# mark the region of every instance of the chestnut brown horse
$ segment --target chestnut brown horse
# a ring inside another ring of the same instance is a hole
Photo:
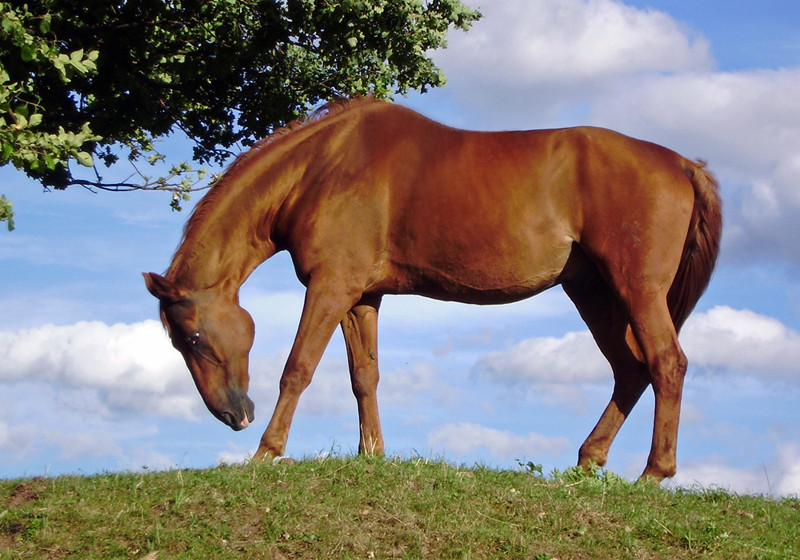
[[[612,367],[615,383],[610,403],[579,451],[579,464],[604,464],[613,438],[648,384],[655,392],[655,415],[651,450],[643,476],[660,480],[675,474],[678,419],[687,360],[678,342],[678,331],[709,282],[719,248],[721,215],[717,184],[703,166],[665,148],[603,129],[589,127],[521,132],[472,132],[445,127],[398,105],[368,99],[330,104],[304,123],[282,129],[240,156],[196,207],[166,275],[145,274],[147,287],[160,301],[161,316],[175,347],[181,352],[208,409],[235,431],[247,427],[254,417],[248,390],[248,357],[254,338],[254,321],[238,303],[238,290],[255,268],[279,250],[289,251],[299,279],[307,288],[299,329],[281,378],[279,398],[254,459],[282,456],[299,397],[308,384],[337,325],[343,330],[360,424],[359,452],[382,454],[383,444],[376,395],[378,380],[377,339],[378,309],[384,294],[413,294],[475,304],[500,304],[524,299],[560,283],[571,298]]]

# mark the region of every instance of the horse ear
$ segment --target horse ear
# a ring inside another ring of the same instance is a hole
[[[155,297],[162,301],[174,303],[184,299],[183,291],[173,283],[157,273],[143,273],[147,289]]]

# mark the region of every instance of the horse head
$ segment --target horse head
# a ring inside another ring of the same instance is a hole
[[[216,418],[237,431],[246,428],[254,418],[254,404],[247,394],[249,383],[248,364],[249,354],[254,338],[254,323],[250,315],[233,300],[221,296],[210,290],[191,292],[180,287],[164,277],[154,273],[144,273],[147,289],[160,301],[161,319],[166,328],[173,345],[182,355],[207,408]]]

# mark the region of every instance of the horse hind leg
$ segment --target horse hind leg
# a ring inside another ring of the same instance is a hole
[[[611,399],[594,428],[579,449],[578,466],[588,467],[592,463],[603,467],[606,463],[610,447],[623,424],[649,383],[649,377],[645,364],[637,358],[626,339],[629,322],[628,310],[593,266],[589,266],[580,279],[563,283],[563,288],[575,305],[613,371],[614,385]]]
[[[683,385],[688,363],[687,359],[678,341],[678,337],[667,305],[666,292],[633,298],[631,304],[632,328],[644,355],[655,396],[655,408],[653,434],[651,448],[646,467],[641,477],[659,481],[674,476],[677,466],[676,454],[678,430]]]
[[[380,298],[369,302],[363,301],[351,309],[341,324],[346,345],[353,392],[356,398],[358,410],[360,435],[359,440],[359,453],[365,455],[380,456],[384,455],[384,443],[381,428],[377,398],[377,389],[379,378],[377,350],[377,327]]]
[[[565,291],[572,298],[614,371],[615,383],[612,399],[592,432],[581,447],[578,463],[584,465],[592,461],[602,466],[605,462],[609,448],[622,424],[648,384],[652,384],[655,396],[655,410],[652,443],[646,467],[641,477],[659,481],[675,475],[678,426],[683,383],[687,367],[687,359],[680,346],[667,302],[667,288],[660,289],[652,285],[636,285],[620,282],[621,289],[614,289],[597,273],[597,278],[579,283],[564,282]]]

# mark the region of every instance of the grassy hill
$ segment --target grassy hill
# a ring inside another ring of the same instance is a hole
[[[739,496],[719,490],[666,491],[654,485],[630,483],[602,470],[588,475],[574,468],[542,478],[532,466],[524,472],[458,467],[442,461],[349,458],[300,461],[295,464],[228,466],[207,470],[182,470],[142,474],[132,473],[0,481],[0,559],[103,558],[160,560],[178,558],[227,559],[364,559],[379,558],[484,559],[492,558],[567,559],[664,559],[702,558],[795,560],[800,557],[800,500]]]

